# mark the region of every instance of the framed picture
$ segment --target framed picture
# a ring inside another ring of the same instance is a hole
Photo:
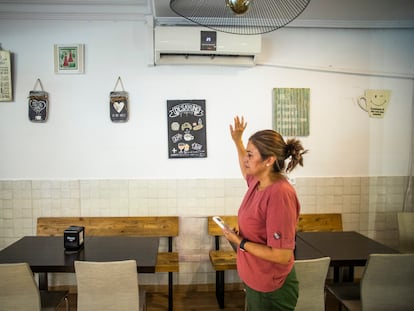
[[[309,122],[310,110],[310,88],[273,88],[273,129],[284,136],[309,136],[310,126]]]
[[[54,63],[55,73],[70,74],[80,74],[84,73],[84,44],[64,44],[60,45],[56,44],[54,47]]]

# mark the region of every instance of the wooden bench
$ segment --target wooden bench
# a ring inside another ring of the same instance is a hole
[[[65,229],[72,225],[77,226],[85,226],[85,236],[120,236],[143,237],[147,236],[156,237],[164,237],[168,238],[168,251],[164,252],[159,252],[157,257],[156,272],[168,272],[168,309],[173,310],[173,272],[179,272],[179,257],[177,252],[173,252],[173,237],[177,237],[179,233],[179,218],[175,216],[163,216],[161,217],[42,217],[37,219],[37,235],[42,236],[62,236]]]
[[[212,217],[208,217],[208,234],[214,237],[214,241],[215,245],[214,249],[209,252],[210,261],[213,267],[216,272],[216,297],[220,308],[223,309],[224,307],[224,285],[225,281],[224,279],[225,275],[224,274],[226,270],[237,270],[236,259],[236,253],[233,249],[229,250],[223,250],[221,246],[221,241],[223,234],[222,230],[212,219]],[[238,221],[237,216],[220,216],[232,228],[238,229]]]

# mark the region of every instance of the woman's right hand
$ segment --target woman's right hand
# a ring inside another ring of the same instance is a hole
[[[235,144],[237,150],[240,169],[242,174],[245,179],[246,177],[246,169],[244,163],[244,158],[246,154],[246,152],[245,148],[243,144],[242,137],[244,131],[247,125],[247,121],[246,123],[243,117],[236,116],[235,118],[234,116],[234,125],[230,125],[230,130],[231,136]]]
[[[230,131],[233,141],[238,142],[242,140],[242,136],[245,129],[247,125],[247,121],[246,123],[243,116],[240,118],[239,116],[235,116],[237,117],[234,117],[234,125],[230,125]]]

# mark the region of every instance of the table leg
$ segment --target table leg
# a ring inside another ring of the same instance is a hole
[[[39,287],[40,290],[48,290],[48,276],[47,272],[42,272],[44,273],[38,273]]]
[[[224,309],[224,271],[216,271],[216,296],[220,309]]]
[[[353,266],[345,267],[336,267],[335,265],[334,270],[334,281],[335,283],[344,282],[353,282],[354,278],[354,268]]]

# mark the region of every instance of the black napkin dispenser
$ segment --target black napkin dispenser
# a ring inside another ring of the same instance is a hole
[[[64,246],[65,250],[74,251],[72,250],[77,250],[83,247],[84,243],[84,229],[86,229],[82,226],[70,226],[70,227],[64,230]]]

